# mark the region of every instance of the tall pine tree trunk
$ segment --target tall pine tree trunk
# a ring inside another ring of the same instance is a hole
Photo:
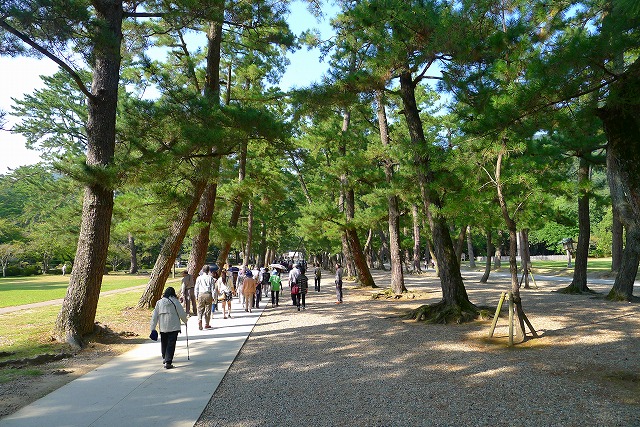
[[[135,240],[131,232],[128,235],[128,241],[130,256],[130,265],[129,274],[135,274],[138,272],[137,249],[135,244]]]
[[[248,261],[251,257],[253,246],[253,233],[254,219],[253,210],[254,208],[253,201],[250,197],[248,204],[247,211],[248,209],[247,226],[247,234],[246,243],[244,251],[244,259]]]
[[[236,194],[234,198],[232,213],[229,222],[229,228],[234,229],[237,227],[241,212],[243,203],[241,194]],[[246,166],[248,145],[248,141],[245,139],[241,144],[239,163],[239,173],[238,180],[241,184],[244,181],[246,173]],[[233,242],[233,238],[229,236],[226,236],[221,246],[217,262],[217,264],[221,269],[227,262],[228,256]],[[246,259],[242,262],[247,263]]]
[[[108,249],[113,208],[113,191],[109,168],[112,164],[115,150],[116,117],[121,57],[123,7],[122,0],[105,0],[94,3],[96,17],[104,24],[94,28],[96,34],[92,55],[94,61],[91,94],[87,101],[88,107],[86,165],[94,180],[85,186],[81,226],[74,263],[67,292],[56,320],[54,335],[58,338],[78,348],[83,345],[83,336],[93,331],[96,313]]]
[[[210,151],[213,156],[211,169],[212,175],[204,191],[198,207],[196,222],[197,229],[192,242],[192,247],[187,267],[189,274],[197,275],[206,261],[210,238],[211,221],[214,213],[221,159],[215,147]],[[218,22],[210,23],[207,33],[207,61],[204,94],[215,108],[220,102],[220,63],[222,36],[222,19],[224,15],[224,1],[215,0],[218,8]]]
[[[391,278],[391,288],[395,295],[399,295],[406,291],[402,266],[400,240],[400,214],[397,194],[389,194],[387,197],[390,258]],[[381,91],[377,91],[376,94],[378,123],[380,131],[381,142],[384,147],[388,147],[390,143],[388,129],[388,124],[383,96]],[[385,178],[388,185],[392,184],[394,172],[392,159],[387,158],[383,161],[384,165]]]
[[[486,232],[486,254],[487,254],[486,258],[484,274],[480,280],[480,283],[487,283],[490,274],[492,262],[491,263],[493,249],[492,238],[492,232],[489,227]]]
[[[640,254],[640,97],[640,59],[636,59],[625,74],[609,86],[610,91],[606,105],[598,110],[598,115],[603,122],[608,141],[607,152],[607,173],[612,201],[626,230],[626,242],[619,271],[612,289],[609,294],[610,299],[632,300],[633,294],[633,284],[637,271]]]
[[[212,218],[215,207],[215,203],[217,192],[217,180],[209,181],[202,195],[197,209],[196,222],[196,231],[193,238],[190,256],[187,266],[188,274],[197,275],[206,261],[207,253],[209,246],[211,223]],[[215,157],[213,167],[216,172],[219,171],[220,161],[220,157]]]
[[[421,258],[420,235],[420,225],[418,211],[418,206],[414,203],[412,206],[413,232],[413,273],[421,273]]]
[[[471,228],[470,224],[467,227],[467,234],[466,232],[467,240],[467,247],[469,260],[469,264],[470,268],[475,268],[476,266],[475,259],[475,255],[473,247]]]
[[[169,234],[162,247],[150,276],[147,286],[137,305],[138,308],[153,308],[155,304],[162,296],[165,285],[190,225],[202,195],[208,182],[203,180],[195,182],[187,204],[182,208],[173,222],[169,230]]]
[[[441,201],[438,195],[429,188],[432,178],[431,161],[428,155],[422,155],[416,154],[415,160],[417,179],[424,208],[431,230],[443,296],[443,300],[434,307],[420,307],[412,313],[411,317],[421,319],[428,319],[438,322],[471,320],[477,316],[478,310],[469,300],[463,283],[446,219],[441,214]],[[408,69],[400,74],[400,93],[404,109],[404,114],[412,144],[416,146],[416,153],[427,151],[428,147],[424,134],[421,120],[415,97],[415,85],[411,73]],[[433,204],[435,213],[430,212]]]
[[[347,253],[350,257],[349,262],[346,263],[349,268],[352,268],[361,286],[370,287],[376,287],[367,264],[357,232],[353,223],[355,212],[355,194],[349,180],[348,173],[346,171],[340,176],[341,186],[341,199],[344,204],[344,211],[346,219],[345,228],[343,232],[344,240],[342,241],[348,245]],[[350,114],[347,110],[343,115],[342,134],[342,139],[340,147],[340,152],[344,157],[346,154],[346,132],[349,126],[350,120]]]
[[[575,260],[573,279],[570,285],[559,292],[565,293],[577,293],[592,292],[587,285],[587,268],[590,232],[589,199],[589,177],[590,167],[587,159],[582,155],[579,162],[578,177],[579,200],[578,198],[578,213],[579,235],[577,245]]]
[[[612,246],[611,250],[612,256],[612,264],[611,271],[617,273],[620,269],[622,260],[623,244],[624,227],[620,219],[620,216],[615,204],[612,203],[612,215],[613,219],[612,230]]]
[[[530,260],[528,234],[528,229],[523,229],[518,233],[519,239],[519,250],[521,262],[521,266],[523,271],[523,280],[525,289],[530,289],[529,280],[529,275],[527,271],[531,264]],[[522,280],[519,285],[522,286]]]

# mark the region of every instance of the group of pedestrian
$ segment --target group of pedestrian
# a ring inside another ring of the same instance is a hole
[[[181,330],[181,321],[186,325],[189,315],[198,315],[198,330],[211,329],[211,317],[216,303],[221,303],[224,319],[231,318],[231,305],[233,296],[237,295],[246,312],[251,312],[254,307],[258,309],[262,294],[271,293],[271,305],[277,307],[283,286],[279,271],[275,268],[270,272],[265,266],[254,273],[251,269],[245,267],[239,268],[230,267],[219,270],[217,266],[204,265],[197,279],[185,269],[182,273],[181,291],[179,299],[173,287],[166,288],[162,298],[157,302],[151,318],[152,340],[157,326],[160,331],[161,349],[163,365],[166,369],[171,369],[178,335]],[[296,263],[291,269],[288,277],[293,306],[297,307],[298,311],[306,309],[306,297],[309,285],[305,266]],[[335,280],[337,305],[343,302],[342,282],[343,270],[339,262],[336,266]],[[314,287],[316,292],[320,292],[321,270],[319,263],[314,266]]]

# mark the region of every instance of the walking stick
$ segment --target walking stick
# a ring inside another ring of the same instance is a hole
[[[190,360],[189,349],[189,343],[188,330],[188,326],[186,322],[185,325],[185,330],[186,336],[187,350],[188,360]]]

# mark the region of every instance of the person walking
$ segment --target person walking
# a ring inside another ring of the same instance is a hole
[[[261,283],[262,287],[262,294],[266,300],[267,298],[268,300],[268,295],[270,287],[270,273],[267,266],[265,266],[262,275],[262,279]]]
[[[259,305],[262,298],[262,282],[263,270],[262,268],[253,276],[256,280],[256,289],[254,295],[254,302],[253,306],[256,308],[260,308]]]
[[[186,325],[188,320],[187,315],[176,295],[174,287],[168,287],[165,291],[162,298],[156,303],[150,322],[150,327],[151,331],[156,330],[156,326],[159,327],[161,342],[161,351],[163,362],[165,369],[171,369],[175,366],[172,365],[178,335],[181,331],[181,321]]]
[[[319,263],[315,263],[314,272],[314,287],[316,292],[320,292],[320,286],[322,270]]]
[[[257,281],[253,278],[253,274],[251,270],[246,270],[245,277],[243,281],[243,291],[245,306],[245,312],[251,312],[254,295],[256,291]]]
[[[280,291],[282,286],[280,276],[278,272],[274,269],[271,274],[269,279],[271,290],[271,297],[272,307],[279,306],[279,299]]]
[[[223,317],[224,319],[231,318],[231,304],[233,296],[233,292],[232,288],[228,285],[229,280],[227,276],[227,271],[223,269],[221,272],[220,276],[216,282],[216,293],[218,296],[218,301],[222,304]]]
[[[197,305],[195,295],[195,279],[192,275],[188,273],[188,270],[184,270],[182,273],[181,290],[181,294],[183,297],[184,309],[188,316],[197,314]],[[189,309],[191,305],[191,312]]]
[[[243,307],[245,306],[244,295],[243,291],[244,287],[244,280],[246,272],[246,268],[244,266],[239,269],[238,279],[237,277],[236,293],[238,295],[240,306]]]
[[[336,304],[341,304],[343,301],[343,292],[342,288],[343,282],[342,280],[343,276],[343,270],[340,263],[337,263],[336,266],[335,281],[336,291],[336,295],[337,299]]]
[[[197,310],[199,331],[203,329],[202,321],[204,315],[206,329],[211,329],[210,322],[212,310],[214,285],[215,285],[213,277],[209,274],[210,270],[210,266],[206,265],[201,270],[202,274],[196,279],[195,290],[195,295],[198,303]]]
[[[297,293],[294,294],[293,289],[294,285],[296,285],[296,280],[300,273],[299,265],[295,264],[291,270],[290,270],[288,278],[289,278],[289,285],[291,292],[292,301],[294,306],[298,305],[297,304],[297,297],[295,296]]]
[[[305,273],[305,269],[301,267],[300,274],[297,278],[297,283],[299,290],[297,296],[297,307],[299,312],[302,305],[302,309],[306,309],[306,296],[308,289],[308,279]]]

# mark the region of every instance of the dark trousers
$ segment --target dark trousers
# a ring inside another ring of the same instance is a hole
[[[306,308],[306,293],[300,292],[301,293],[297,294],[297,303],[299,309],[301,305],[304,308]]]
[[[280,291],[273,291],[272,289],[271,294],[271,298],[272,306],[277,305],[279,305],[279,297]]]
[[[320,284],[321,278],[319,277],[315,277],[314,280],[315,291],[319,292],[320,290]]]
[[[343,298],[342,283],[343,282],[337,282],[336,285],[336,294],[337,300],[338,302],[342,302]]]
[[[176,346],[177,338],[180,331],[174,331],[170,332],[160,332],[161,340],[161,351],[164,364],[165,363],[171,364],[173,360],[174,355]]]
[[[299,294],[291,294],[292,301],[294,306],[297,306],[297,295]]]

